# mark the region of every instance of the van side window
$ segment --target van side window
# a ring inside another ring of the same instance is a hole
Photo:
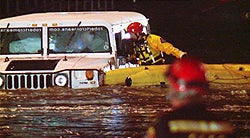
[[[136,55],[135,51],[134,44],[133,40],[129,38],[126,38],[122,39],[121,33],[116,33],[115,36],[117,48],[117,52],[118,58],[123,62],[119,64],[123,64],[128,62],[132,63],[136,63]]]
[[[121,33],[117,33],[115,34],[115,38],[117,49],[117,54],[118,56],[122,56],[122,51],[121,38]]]
[[[115,34],[116,43],[117,47],[117,52],[118,56],[126,56],[134,54],[134,47],[133,40],[131,39],[122,39],[121,34],[122,33],[119,33]]]

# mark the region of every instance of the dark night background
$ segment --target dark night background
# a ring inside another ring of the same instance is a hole
[[[60,11],[88,11],[92,10],[99,11],[104,10],[127,11],[136,11],[145,15],[149,20],[151,27],[152,33],[160,35],[175,46],[182,50],[188,52],[189,55],[198,57],[207,63],[250,63],[249,54],[250,56],[250,16],[250,0],[184,0],[180,1],[158,0],[23,0],[21,3],[20,0],[0,0],[0,18],[29,13],[39,12]],[[170,56],[169,61],[173,60],[174,58]]]

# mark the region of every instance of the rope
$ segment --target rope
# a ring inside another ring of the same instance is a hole
[[[219,82],[214,82],[217,80],[227,80],[231,81],[244,80],[245,78],[245,80],[249,79],[247,82],[243,82],[239,84],[246,84],[250,83],[250,77],[250,76],[247,76],[243,74],[228,68],[227,66],[226,68],[226,64],[223,64],[224,69],[228,71],[231,75],[232,77],[234,73],[235,74],[242,76],[243,77],[237,78],[233,78],[229,79],[231,78],[225,79],[226,78],[221,78],[217,75],[212,76],[216,79],[214,79],[209,81],[210,82],[217,83],[221,83]]]

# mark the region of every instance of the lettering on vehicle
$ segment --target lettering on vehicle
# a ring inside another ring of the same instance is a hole
[[[1,30],[0,28],[0,32],[40,32],[43,30],[40,28],[2,28]]]
[[[81,81],[81,82],[78,83],[80,84],[88,84],[88,82]]]
[[[101,31],[105,29],[103,27],[99,27],[97,26],[95,27],[67,27],[59,28],[61,27],[53,28],[49,28],[49,31],[55,31],[53,32],[60,31],[70,31],[68,32],[75,31]]]

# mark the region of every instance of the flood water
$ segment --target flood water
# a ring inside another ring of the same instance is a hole
[[[171,110],[169,104],[164,98],[169,88],[163,88],[159,86],[135,87],[117,86],[105,86],[100,88],[76,90],[65,88],[51,88],[43,90],[38,90],[34,91],[28,90],[6,91],[0,91],[0,137],[86,137],[143,137],[146,130],[153,122],[157,115],[162,112],[167,112]],[[248,84],[241,85],[227,84],[211,84],[211,92],[205,98],[208,108],[211,112],[215,112],[224,116],[224,119],[232,121],[235,127],[237,137],[249,137],[250,127],[249,116],[250,118],[250,89]]]

